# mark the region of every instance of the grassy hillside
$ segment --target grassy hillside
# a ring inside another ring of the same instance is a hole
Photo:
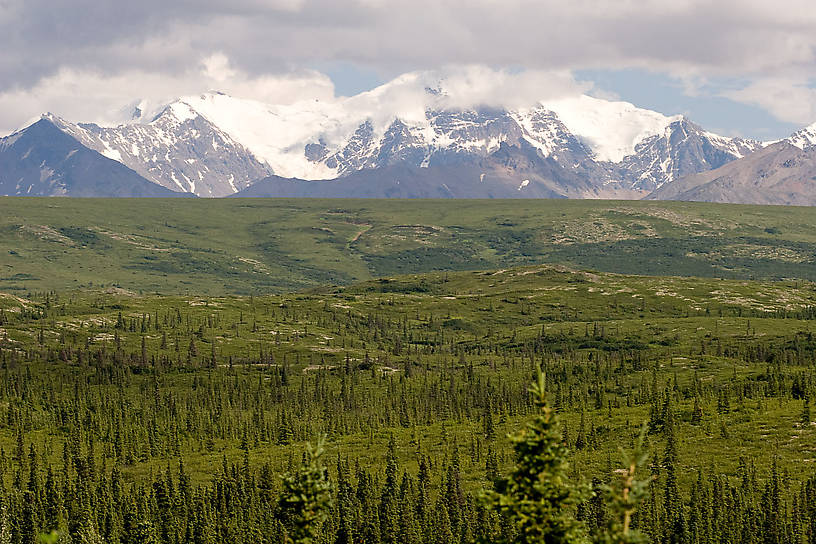
[[[137,293],[194,294],[239,294],[284,292],[326,284],[346,284],[387,275],[448,269],[471,270],[551,263],[609,272],[735,278],[816,278],[816,213],[815,209],[662,202],[554,201],[377,201],[240,199],[220,200],[33,199],[0,197],[0,291],[19,292],[117,286]]]

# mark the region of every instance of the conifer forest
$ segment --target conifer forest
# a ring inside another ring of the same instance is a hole
[[[339,544],[600,543],[709,544],[816,544],[816,286],[805,279],[732,279],[619,274],[554,263],[476,270],[434,270],[258,294],[161,294],[108,284],[79,288],[12,290],[0,294],[0,544],[71,543],[143,544],[290,543]]]

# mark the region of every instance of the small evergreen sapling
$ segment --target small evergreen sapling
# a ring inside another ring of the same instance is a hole
[[[611,485],[602,486],[601,490],[603,497],[611,515],[607,518],[607,526],[593,539],[598,544],[641,544],[647,541],[646,536],[636,530],[632,530],[632,518],[637,509],[648,494],[650,478],[639,477],[648,459],[648,451],[645,447],[645,440],[648,424],[644,423],[634,449],[630,452],[626,452],[621,448],[625,468],[617,473],[620,477]]]

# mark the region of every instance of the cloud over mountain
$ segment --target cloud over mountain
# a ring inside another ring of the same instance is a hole
[[[800,75],[813,73],[816,66],[816,12],[808,0],[759,1],[644,0],[640,1],[473,0],[467,3],[451,0],[386,1],[382,0],[185,0],[129,2],[3,0],[0,4],[0,33],[3,37],[0,66],[0,130],[11,130],[51,104],[66,104],[60,111],[70,117],[69,103],[80,98],[113,104],[118,93],[127,86],[133,91],[128,99],[151,95],[176,96],[231,84],[228,93],[278,103],[284,99],[271,96],[295,90],[302,96],[325,96],[332,92],[326,78],[306,69],[332,62],[352,63],[379,72],[385,81],[403,72],[473,64],[561,74],[580,69],[637,68],[695,82],[727,77],[741,82],[724,97],[770,109],[780,119],[790,119],[792,114],[762,100],[760,89],[779,94],[793,77],[808,91],[813,86]],[[799,111],[816,108],[816,96],[802,91]]]

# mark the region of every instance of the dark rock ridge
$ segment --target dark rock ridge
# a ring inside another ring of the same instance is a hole
[[[538,150],[523,142],[518,146],[502,143],[497,151],[481,159],[455,164],[436,164],[421,168],[409,162],[353,172],[340,178],[329,180],[305,180],[270,176],[233,195],[237,197],[300,197],[323,198],[502,198],[577,198],[611,196],[602,193],[585,175],[565,168],[552,158],[542,156]]]

